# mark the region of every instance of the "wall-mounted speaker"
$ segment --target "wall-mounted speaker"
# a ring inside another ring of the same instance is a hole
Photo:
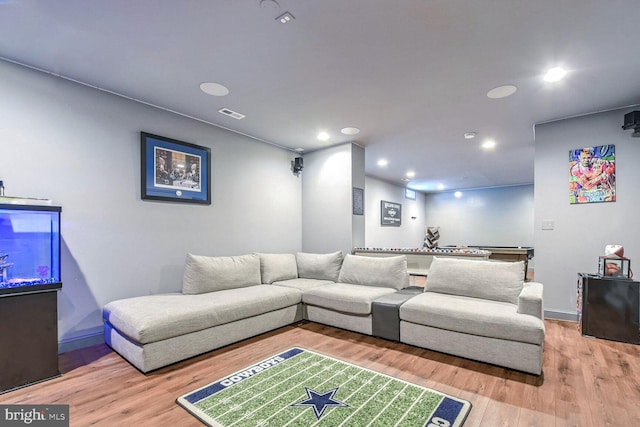
[[[623,129],[634,129],[640,127],[640,111],[634,111],[624,115],[624,120]]]
[[[293,172],[297,174],[298,173],[300,173],[303,169],[304,165],[303,164],[303,158],[301,157],[296,157],[294,160],[293,168]]]
[[[640,111],[634,111],[624,115],[624,123],[622,129],[626,130],[629,129],[633,129],[634,131],[632,134],[633,137],[640,137]]]

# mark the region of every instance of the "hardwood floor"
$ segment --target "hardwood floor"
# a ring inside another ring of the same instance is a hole
[[[545,344],[543,376],[539,377],[313,323],[304,323],[283,328],[144,375],[103,344],[60,355],[59,360],[62,377],[0,395],[0,404],[69,404],[71,426],[200,426],[200,422],[175,403],[177,397],[290,347],[300,346],[421,385],[433,388],[470,401],[474,405],[464,426],[589,426],[640,426],[640,346],[584,337],[579,334],[573,322],[546,320],[547,336]]]

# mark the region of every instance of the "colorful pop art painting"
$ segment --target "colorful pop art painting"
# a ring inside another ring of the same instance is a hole
[[[616,198],[615,161],[615,145],[604,145],[602,146],[589,147],[570,150],[569,155],[569,176],[570,204],[579,204],[599,202],[614,202]]]

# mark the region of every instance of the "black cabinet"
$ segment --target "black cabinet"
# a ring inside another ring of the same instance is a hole
[[[14,389],[59,376],[58,363],[57,298],[57,290],[7,295],[0,297],[0,336],[2,340],[0,354],[0,394]]]
[[[578,290],[578,321],[582,334],[595,337],[635,344],[640,344],[640,283],[629,279],[605,277],[582,273],[578,275]]]

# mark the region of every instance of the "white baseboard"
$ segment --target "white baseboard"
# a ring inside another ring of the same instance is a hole
[[[560,320],[565,320],[577,322],[578,318],[577,313],[549,310],[545,310],[544,313],[545,318],[548,318]]]

